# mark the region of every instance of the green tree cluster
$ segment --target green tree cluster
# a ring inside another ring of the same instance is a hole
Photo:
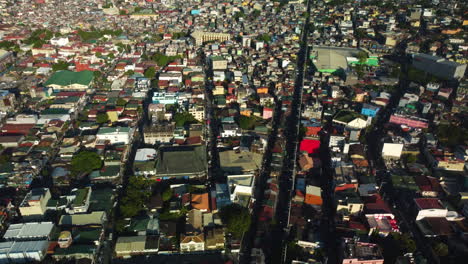
[[[29,45],[33,45],[34,48],[38,48],[43,46],[42,45],[47,43],[54,35],[52,31],[45,29],[37,29],[31,33],[30,37],[25,40],[24,43]]]
[[[184,32],[173,32],[172,35],[172,39],[179,39],[186,36],[187,34]]]
[[[88,174],[93,171],[101,168],[102,166],[102,162],[101,158],[96,152],[88,151],[82,151],[75,155],[74,155],[71,161],[71,169],[72,175],[77,176],[81,174]]]
[[[239,124],[240,128],[246,130],[250,130],[254,128],[256,123],[256,118],[253,116],[249,117],[242,115],[239,118]]]
[[[220,217],[223,223],[226,227],[228,232],[232,233],[235,238],[241,238],[243,234],[247,231],[250,225],[251,221],[251,217],[248,209],[237,204],[233,204],[235,203],[222,207],[220,210]]]
[[[120,30],[113,30],[109,29],[101,30],[96,30],[86,31],[79,29],[77,33],[78,35],[82,40],[82,41],[86,41],[94,39],[98,39],[104,36],[105,35],[117,36],[121,35],[123,31],[119,29]]]
[[[269,34],[265,33],[260,35],[257,37],[257,40],[263,41],[267,43],[271,42],[272,38]]]
[[[180,113],[176,113],[173,118],[176,124],[176,126],[183,126],[199,122],[194,118],[194,116],[193,115],[187,112],[184,112]]]
[[[149,198],[151,194],[150,188],[151,184],[150,181],[142,176],[131,176],[129,179],[125,193],[125,194],[121,200],[119,208],[120,208],[121,215],[125,218],[130,218],[135,216],[144,209],[145,203]]]
[[[59,62],[52,65],[52,70],[54,71],[67,70],[70,65],[68,62],[64,61],[59,61]]]
[[[177,59],[181,58],[182,57],[178,55],[174,56],[167,56],[161,53],[157,52],[151,56],[151,60],[155,61],[160,67],[166,66],[167,64]]]
[[[444,242],[439,242],[433,246],[434,251],[437,256],[444,257],[448,255],[449,251],[447,244],[443,243]]]
[[[437,137],[440,141],[441,142],[450,147],[454,147],[458,145],[463,142],[468,141],[468,129],[463,128],[462,126],[458,126],[453,124],[439,124],[441,125],[437,126],[436,131]]]
[[[109,117],[108,117],[107,113],[103,112],[102,113],[98,113],[96,117],[96,122],[100,124],[107,123],[109,121]]]
[[[154,67],[150,67],[146,69],[144,73],[144,75],[146,78],[150,78],[151,79],[155,77],[156,71]]]
[[[166,190],[162,192],[162,200],[164,201],[168,201],[172,198],[173,194],[173,190],[171,188],[167,188]]]
[[[9,41],[1,41],[0,44],[0,49],[4,49],[10,51],[19,51],[19,46],[13,42]]]
[[[398,246],[400,252],[403,253],[412,253],[416,251],[416,244],[414,240],[410,237],[408,233],[404,233],[392,232],[391,234],[391,238],[395,241]]]

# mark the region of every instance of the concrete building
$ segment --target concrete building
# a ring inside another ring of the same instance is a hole
[[[93,82],[94,76],[93,72],[87,70],[78,72],[74,72],[66,70],[58,71],[53,74],[44,84],[44,86],[53,88],[54,91],[85,91],[91,87]]]
[[[40,218],[43,216],[46,211],[46,206],[48,201],[50,200],[51,196],[50,192],[48,188],[38,188],[36,189],[32,189],[25,197],[19,207],[20,212],[23,217]]]
[[[230,34],[222,33],[207,32],[199,31],[194,31],[191,36],[195,39],[196,43],[196,45],[201,45],[205,42],[210,41],[219,41],[221,42],[232,39]]]
[[[466,64],[461,64],[451,61],[446,60],[443,58],[426,54],[413,54],[413,60],[412,65],[416,68],[438,77],[446,79],[459,79],[463,77],[465,73],[467,66]]]
[[[109,141],[111,145],[112,144],[122,143],[123,144],[129,144],[131,140],[133,133],[133,129],[129,127],[103,127],[101,128],[100,128],[96,136],[97,141],[98,140],[102,140]]]
[[[389,122],[395,124],[400,125],[404,125],[415,128],[428,128],[428,122],[426,119],[410,116],[401,115],[397,114],[393,114],[390,118]]]
[[[144,141],[146,144],[167,143],[171,142],[174,138],[174,125],[170,124],[165,125],[161,125],[157,124],[159,125],[146,126],[144,129],[143,133],[144,137]]]
[[[382,156],[385,160],[385,158],[394,159],[399,159],[401,156],[404,145],[405,144],[395,143],[384,143],[382,151]]]
[[[345,252],[342,264],[384,264],[384,259],[382,255],[381,251],[378,245],[376,244],[357,241],[353,238],[345,238]]]

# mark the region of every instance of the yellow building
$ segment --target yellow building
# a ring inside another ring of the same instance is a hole
[[[46,211],[46,206],[51,197],[50,192],[48,188],[37,188],[31,190],[25,197],[19,207],[20,212],[23,217],[41,217]]]

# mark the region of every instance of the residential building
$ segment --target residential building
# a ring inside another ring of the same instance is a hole
[[[180,251],[183,252],[189,252],[204,251],[205,249],[205,242],[204,235],[202,232],[201,234],[195,235],[191,235],[185,236],[187,235],[181,235],[180,242]]]
[[[159,124],[155,125],[147,126],[146,125],[143,131],[144,141],[147,144],[166,143],[170,143],[174,138],[174,130],[175,128],[173,124],[167,124],[165,125]]]
[[[127,127],[103,127],[101,128],[100,128],[96,136],[97,141],[98,140],[109,141],[110,144],[128,144],[130,143],[133,136],[133,128]]]
[[[42,218],[42,217],[46,211],[46,206],[51,197],[50,192],[48,188],[39,188],[35,189],[32,189],[25,197],[19,207],[19,210],[22,216],[28,218],[28,217],[35,218]]]

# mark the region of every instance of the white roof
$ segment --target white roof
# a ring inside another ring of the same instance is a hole
[[[306,194],[317,196],[321,197],[321,191],[320,187],[315,186],[311,185],[307,185],[306,188]]]
[[[143,161],[154,160],[156,156],[156,150],[152,148],[141,148],[143,149],[138,149],[135,156],[135,161]]]
[[[382,156],[387,157],[391,157],[400,158],[404,145],[405,144],[393,143],[384,143],[382,151]]]
[[[43,222],[41,223],[38,222],[34,223],[30,223],[14,224],[9,227],[6,232],[4,236],[5,239],[10,239],[33,238],[44,238],[48,237],[52,230],[55,225],[51,222]]]

